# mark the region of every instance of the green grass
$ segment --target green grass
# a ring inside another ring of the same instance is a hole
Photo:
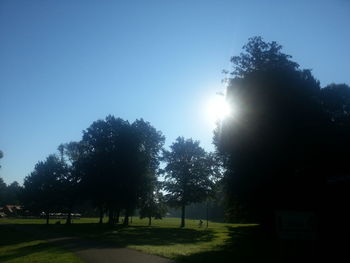
[[[53,245],[44,240],[39,239],[32,235],[26,232],[24,232],[12,226],[0,225],[0,263],[44,263],[48,262],[57,263],[67,262],[72,263],[80,263],[83,262],[71,253]]]
[[[98,218],[84,218],[77,220],[70,226],[64,225],[64,220],[62,220],[60,225],[53,224],[59,220],[52,219],[50,226],[45,226],[45,219],[0,219],[0,223],[8,223],[17,224],[24,228],[33,230],[51,236],[59,234],[69,236],[73,235],[88,239],[92,239],[113,244],[117,247],[125,247],[173,259],[177,261],[186,262],[212,262],[212,257],[201,258],[202,253],[217,253],[225,257],[228,250],[228,245],[231,241],[233,231],[241,232],[256,226],[254,225],[227,224],[210,222],[208,229],[204,226],[199,229],[198,220],[186,220],[186,228],[179,228],[180,223],[180,219],[176,218],[166,218],[162,220],[153,220],[151,228],[149,227],[147,218],[142,220],[134,217],[133,221],[129,227],[118,225],[112,228],[105,224],[103,225],[96,224]]]

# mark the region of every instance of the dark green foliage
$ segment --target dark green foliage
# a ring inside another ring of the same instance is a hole
[[[21,187],[18,183],[19,182],[15,181],[8,185],[4,182],[2,178],[0,176],[0,206],[9,205],[19,205],[20,203],[20,196],[22,188]]]
[[[199,142],[191,139],[186,140],[182,137],[178,137],[175,143],[170,146],[171,151],[163,150],[163,159],[167,165],[164,170],[165,176],[164,190],[168,192],[166,196],[170,205],[180,207],[182,208],[182,216],[181,227],[184,227],[185,223],[185,207],[191,203],[200,202],[204,200],[213,194],[214,184],[214,173],[215,169],[212,169],[215,165],[211,156],[204,149],[199,146]]]
[[[22,189],[22,188],[17,181],[15,181],[13,182],[7,186],[6,191],[6,199],[5,203],[8,204],[15,205],[19,205],[20,203],[20,196]]]
[[[50,155],[44,162],[41,161],[37,163],[33,172],[24,179],[24,188],[22,197],[22,201],[26,208],[36,212],[36,213],[45,212],[47,219],[47,225],[49,222],[49,212],[56,212],[55,210],[62,205],[62,195],[65,190],[65,183],[68,172],[67,168],[60,158],[54,155]]]

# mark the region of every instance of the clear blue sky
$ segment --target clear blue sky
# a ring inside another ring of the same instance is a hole
[[[332,82],[350,83],[350,1],[345,0],[271,1],[219,1],[164,0],[154,1],[85,1],[71,0],[32,1],[1,0],[0,7],[0,147],[5,156],[1,161],[0,175],[8,183],[16,180],[22,183],[24,177],[32,171],[36,162],[55,152],[59,144],[80,139],[83,132],[92,122],[109,114],[132,121],[142,117],[164,133],[167,139],[165,144],[170,145],[179,135],[200,140],[203,147],[212,151],[212,125],[206,117],[206,101],[217,92],[223,90],[221,70],[230,68],[229,58],[239,53],[242,46],[250,36],[261,35],[268,41],[275,40],[285,47],[285,52],[290,54],[304,68],[311,68],[323,86]]]

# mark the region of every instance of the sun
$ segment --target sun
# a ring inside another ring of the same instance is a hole
[[[223,95],[215,95],[209,99],[207,107],[207,112],[208,118],[210,122],[215,123],[218,121],[222,121],[233,113],[232,107],[230,106]]]

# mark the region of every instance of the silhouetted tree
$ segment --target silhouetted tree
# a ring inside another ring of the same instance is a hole
[[[0,176],[0,206],[5,205],[6,205],[6,192],[7,186],[3,179]]]
[[[8,185],[5,191],[5,200],[6,204],[17,205],[21,204],[20,203],[20,194],[22,189],[18,182],[16,181],[15,181]]]
[[[237,78],[242,78],[249,77],[250,73],[260,72],[264,72],[279,71],[282,69],[285,71],[295,71],[300,67],[297,63],[291,60],[292,56],[285,54],[281,52],[282,46],[274,41],[266,43],[261,36],[250,38],[247,44],[242,47],[244,51],[238,56],[234,56],[230,59],[234,70],[231,71],[231,75]]]
[[[199,146],[199,141],[193,141],[191,138],[186,140],[182,137],[178,137],[174,143],[170,147],[171,151],[163,150],[163,160],[166,164],[164,171],[165,177],[164,188],[168,193],[166,196],[170,205],[181,207],[182,211],[181,222],[181,227],[185,227],[185,207],[190,204],[196,202],[200,202],[206,199],[213,191],[214,182],[210,179],[213,175],[213,164],[212,159],[208,153],[206,153],[204,149]]]
[[[105,120],[100,120],[93,123],[84,133],[82,143],[86,157],[90,161],[85,161],[86,166],[83,180],[83,184],[87,187],[97,203],[107,206],[109,211],[109,223],[113,225],[118,219],[120,210],[125,209],[125,217],[124,224],[128,224],[129,216],[137,206],[139,200],[150,188],[151,190],[149,181],[153,180],[158,166],[158,154],[164,142],[164,138],[159,131],[155,130],[149,123],[142,120],[137,120],[131,124],[127,121],[109,115]]]
[[[99,120],[94,122],[85,130],[83,135],[82,144],[86,153],[83,164],[81,167],[84,171],[83,184],[86,192],[95,204],[99,206],[102,214],[104,205],[108,207],[109,215],[109,223],[114,225],[114,214],[116,211],[121,209],[121,199],[123,188],[122,190],[120,179],[122,175],[118,170],[120,158],[120,143],[123,143],[121,138],[123,133],[127,134],[126,130],[128,129],[129,123],[121,119],[109,116],[104,120]]]
[[[298,64],[290,59],[292,57],[281,52],[282,47],[275,42],[265,43],[260,36],[249,39],[239,56],[232,57],[233,70],[227,80],[227,101],[235,107],[235,114],[222,121],[218,126],[215,133],[214,142],[223,160],[226,170],[225,181],[232,205],[238,201],[245,207],[254,214],[254,218],[272,227],[274,218],[273,211],[281,207],[300,208],[307,206],[313,206],[321,189],[317,186],[324,182],[322,176],[310,171],[316,167],[320,160],[323,132],[321,128],[324,123],[319,97],[320,89],[319,83],[312,75],[310,70],[300,70]],[[315,190],[314,198],[310,192],[312,186]]]
[[[40,161],[36,165],[33,172],[24,179],[23,202],[25,206],[33,211],[39,212],[44,211],[46,215],[46,224],[49,224],[49,213],[54,211],[58,207],[61,205],[61,200],[64,187],[63,188],[63,183],[67,175],[67,169],[58,157],[54,155],[50,155],[44,162]]]
[[[157,178],[157,174],[159,173],[159,163],[161,150],[164,144],[165,138],[160,131],[157,130],[147,122],[142,119],[132,122],[132,128],[136,131],[136,135],[138,139],[138,151],[136,151],[134,155],[138,157],[133,159],[138,161],[134,164],[138,166],[137,176],[140,185],[132,185],[137,187],[134,191],[137,195],[137,199],[131,200],[133,204],[143,204],[145,200],[151,201],[149,200],[152,195],[156,198],[152,200],[157,204],[157,218],[160,218],[163,213],[164,208]],[[125,219],[123,223],[127,223]],[[132,206],[135,208],[135,205]]]

